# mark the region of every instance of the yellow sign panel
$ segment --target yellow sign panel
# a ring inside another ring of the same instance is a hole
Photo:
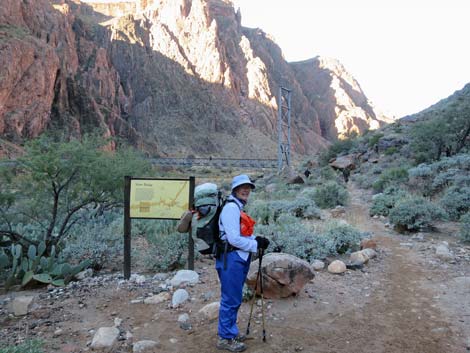
[[[189,180],[158,180],[132,179],[130,187],[130,218],[151,218],[174,219],[180,219],[182,213],[189,209],[189,201],[190,185]]]

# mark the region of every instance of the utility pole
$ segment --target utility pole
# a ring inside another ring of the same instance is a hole
[[[290,136],[291,114],[291,90],[287,88],[281,86],[279,89],[278,100],[278,172],[281,172],[283,166],[284,160],[288,167],[290,164]]]

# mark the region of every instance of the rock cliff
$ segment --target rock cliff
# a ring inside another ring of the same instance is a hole
[[[18,144],[49,129],[58,129],[71,136],[79,136],[86,132],[97,131],[105,136],[121,136],[149,154],[180,156],[197,155],[261,158],[275,158],[277,151],[277,95],[280,85],[292,89],[292,148],[299,153],[313,153],[333,140],[383,124],[388,120],[376,111],[353,78],[338,62],[317,57],[300,63],[287,63],[275,42],[261,30],[241,27],[241,13],[235,11],[230,0],[74,0],[3,0],[0,15],[0,137],[4,145]]]

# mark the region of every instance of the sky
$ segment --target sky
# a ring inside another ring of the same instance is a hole
[[[243,27],[257,27],[272,35],[282,50],[285,58],[288,62],[305,60],[319,55],[338,59],[355,78],[368,98],[382,111],[400,117],[420,111],[459,90],[470,80],[470,0],[464,0],[241,0],[233,0],[236,9],[240,8]]]

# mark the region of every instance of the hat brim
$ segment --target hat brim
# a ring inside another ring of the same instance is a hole
[[[232,189],[232,190],[236,190],[235,189],[244,185],[249,185],[253,191],[254,188],[255,190],[255,185],[252,183],[247,182],[243,182],[239,184],[234,186]]]

